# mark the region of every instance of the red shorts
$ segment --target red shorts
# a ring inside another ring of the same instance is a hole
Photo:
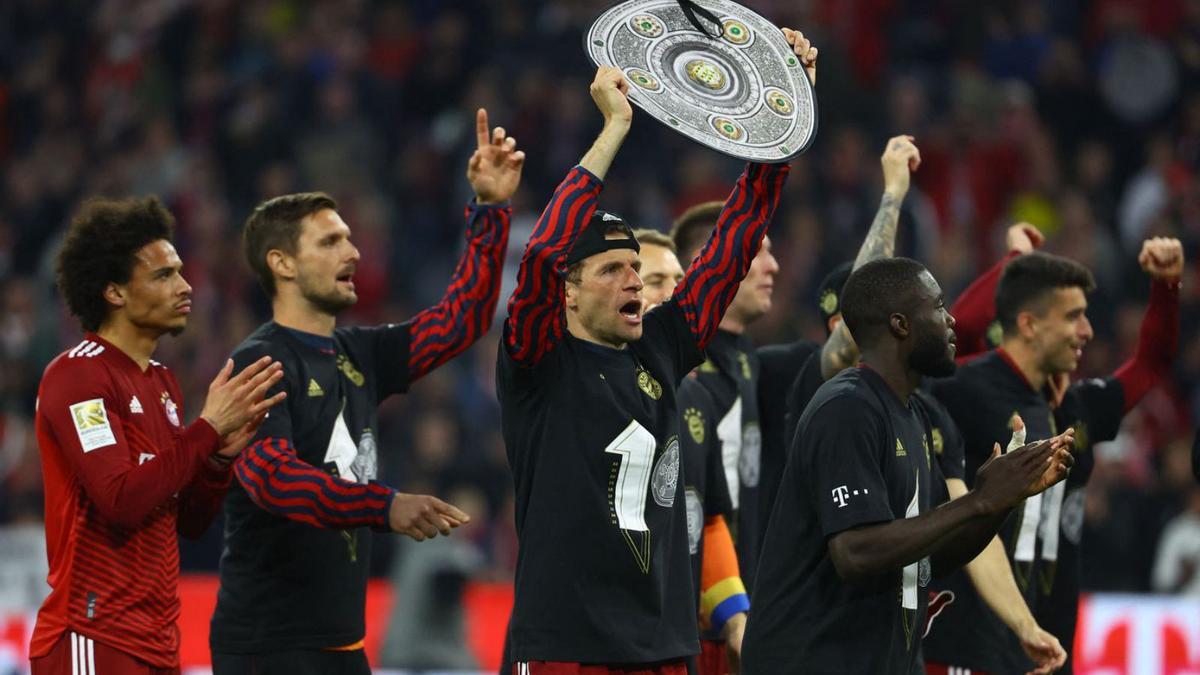
[[[701,652],[697,657],[697,665],[698,675],[730,675],[730,665],[728,660],[727,645],[725,641],[700,639]]]
[[[65,631],[47,655],[31,659],[31,675],[180,675],[179,667],[161,668],[152,666],[124,652],[108,646],[72,631]]]
[[[511,675],[687,675],[686,660],[678,660],[651,664],[617,665],[606,665],[537,661],[513,663]]]
[[[967,668],[930,663],[925,664],[926,675],[987,675],[986,671],[974,670]]]

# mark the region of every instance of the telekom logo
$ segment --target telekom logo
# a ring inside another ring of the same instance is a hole
[[[1200,675],[1200,601],[1184,598],[1124,595],[1103,595],[1082,599],[1076,647],[1076,671],[1082,675]]]

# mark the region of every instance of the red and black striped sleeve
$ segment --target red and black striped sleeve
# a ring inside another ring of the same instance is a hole
[[[557,188],[534,228],[520,263],[516,288],[508,303],[508,315],[504,328],[504,343],[510,358],[523,368],[533,366],[562,340],[565,328],[563,280],[561,262],[595,211],[602,181],[584,168],[576,165]]]
[[[472,202],[467,206],[465,215],[468,225],[467,249],[458,264],[446,293],[439,303],[418,313],[410,322],[410,348],[408,382],[414,381],[458,355],[488,331],[492,323],[498,298],[511,218],[511,207],[506,204],[481,206]]]
[[[255,503],[268,512],[317,527],[329,529],[346,529],[367,526],[380,530],[389,530],[388,512],[395,490],[375,480],[365,484],[350,482],[331,475],[299,459],[289,441],[283,438],[265,437],[255,442],[242,452],[234,466],[235,475]]]
[[[1150,301],[1141,324],[1138,342],[1133,356],[1116,370],[1114,377],[1121,383],[1124,394],[1124,412],[1131,410],[1149,391],[1169,374],[1171,365],[1177,350],[1180,319],[1180,281],[1153,280],[1151,288]]]
[[[760,164],[750,163],[742,174],[725,203],[710,237],[676,289],[673,297],[683,312],[698,347],[703,350],[715,332],[727,307],[731,303],[757,252],[778,204],[782,188],[791,167],[785,164]]]

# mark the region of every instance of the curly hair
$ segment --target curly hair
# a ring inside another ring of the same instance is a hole
[[[337,210],[337,202],[324,192],[308,192],[285,195],[273,198],[258,205],[247,219],[243,232],[243,246],[247,262],[257,277],[260,284],[271,298],[277,293],[274,274],[266,262],[267,253],[272,250],[281,250],[293,255],[297,252],[302,219],[325,209]]]
[[[70,312],[79,319],[84,331],[97,331],[107,317],[110,307],[103,294],[109,283],[124,284],[131,278],[137,252],[147,244],[160,240],[172,241],[175,221],[173,216],[156,196],[123,199],[95,198],[86,201],[73,217],[56,260],[56,281],[58,289]]]

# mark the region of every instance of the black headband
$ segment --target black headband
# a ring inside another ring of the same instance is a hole
[[[597,209],[563,262],[570,266],[588,257],[611,250],[628,249],[640,253],[640,245],[629,226],[617,215]],[[611,239],[606,236],[613,231],[627,235],[623,238]]]

